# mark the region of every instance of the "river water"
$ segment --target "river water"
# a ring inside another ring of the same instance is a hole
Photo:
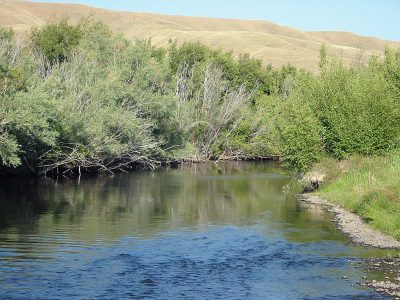
[[[351,245],[333,225],[331,216],[317,208],[306,208],[295,198],[296,188],[293,178],[276,164],[269,162],[224,162],[217,164],[199,164],[180,167],[176,169],[166,168],[151,172],[143,171],[112,176],[83,177],[72,179],[16,179],[0,181],[0,299],[386,299],[385,297],[357,284],[366,273],[362,268],[356,268],[352,262],[357,262],[364,258],[389,253]],[[367,276],[382,276],[378,273]]]

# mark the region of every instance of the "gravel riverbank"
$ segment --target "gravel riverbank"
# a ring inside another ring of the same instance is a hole
[[[322,206],[335,215],[335,221],[339,229],[347,235],[351,241],[357,244],[384,249],[400,249],[400,242],[394,238],[370,227],[357,215],[348,211],[321,198],[317,195],[307,194],[301,194],[300,200],[308,204]]]
[[[385,274],[384,280],[380,280],[370,279],[365,278],[365,282],[360,284],[374,289],[379,292],[387,294],[393,297],[397,300],[400,299],[400,258],[371,258],[366,260],[360,263],[368,272],[373,272],[377,270]]]
[[[299,199],[309,205],[321,206],[335,215],[334,220],[341,231],[346,234],[353,243],[368,247],[374,247],[384,249],[400,249],[400,242],[392,237],[371,228],[357,215],[346,210],[323,199],[317,195],[309,194],[302,194]],[[400,258],[370,258],[362,262],[364,268],[369,271],[379,270],[385,274],[385,280],[380,281],[374,280],[369,280],[365,277],[364,282],[360,284],[374,289],[379,292],[384,293],[400,300]]]

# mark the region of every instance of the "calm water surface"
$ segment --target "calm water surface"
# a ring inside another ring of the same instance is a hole
[[[303,207],[296,199],[293,179],[274,163],[227,163],[185,166],[175,169],[162,169],[155,172],[137,172],[130,174],[57,180],[43,179],[17,179],[0,181],[0,299],[386,299],[385,297],[356,284],[366,274],[362,268],[356,268],[348,261],[358,261],[365,257],[389,254],[381,251],[353,246],[333,227],[330,215],[316,208]],[[382,274],[371,274],[379,278]]]

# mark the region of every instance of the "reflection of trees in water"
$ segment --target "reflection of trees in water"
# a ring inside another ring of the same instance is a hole
[[[37,215],[48,210],[49,204],[47,201],[43,201],[43,197],[42,192],[53,186],[53,181],[49,179],[38,180],[34,178],[17,178],[10,180],[0,180],[0,230],[6,227],[15,220],[21,225],[21,230],[24,227],[30,228],[34,221],[36,215]]]
[[[194,164],[181,166],[177,169],[162,169],[155,172],[139,172],[108,177],[107,176],[82,179],[65,179],[57,181],[43,179],[19,183],[15,181],[6,189],[1,188],[0,219],[5,221],[3,228],[12,222],[20,233],[31,233],[48,234],[58,230],[64,230],[67,234],[83,240],[93,240],[102,235],[112,238],[124,236],[150,235],[160,231],[210,222],[240,224],[262,217],[257,214],[269,211],[266,222],[284,222],[296,224],[301,227],[307,226],[308,216],[296,212],[299,208],[291,195],[282,192],[282,188],[290,181],[289,177],[273,175],[283,173],[275,164],[224,162],[219,164]]]
[[[183,164],[178,167],[177,170],[192,173],[190,174],[198,176],[227,175],[241,175],[262,173],[266,172],[274,174],[286,174],[286,172],[280,167],[278,163],[270,161],[250,161],[246,162],[240,161],[221,161],[217,163],[212,162],[197,164]]]

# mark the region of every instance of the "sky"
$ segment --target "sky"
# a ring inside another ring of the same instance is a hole
[[[373,36],[389,40],[400,41],[400,0],[273,0],[152,0],[49,0],[39,0],[36,2],[58,2],[79,3],[97,7],[120,10],[190,16],[199,16],[223,18],[268,20],[278,24],[296,28],[305,31],[348,31],[367,36]]]

